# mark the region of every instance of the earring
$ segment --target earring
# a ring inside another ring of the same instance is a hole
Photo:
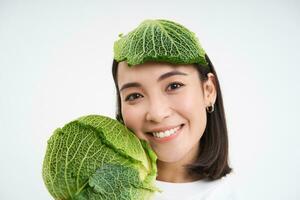
[[[206,108],[206,109],[208,113],[212,113],[214,110],[214,104],[212,102],[212,105],[207,107]]]

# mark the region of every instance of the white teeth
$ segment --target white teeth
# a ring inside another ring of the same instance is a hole
[[[168,137],[169,136],[175,133],[176,133],[176,131],[180,129],[180,126],[177,127],[163,132],[153,132],[153,136],[160,138]]]

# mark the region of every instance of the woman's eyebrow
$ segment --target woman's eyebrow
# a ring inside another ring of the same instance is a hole
[[[172,70],[174,71],[171,71],[161,75],[158,79],[157,81],[160,81],[169,77],[176,75],[184,75],[185,76],[189,74],[187,74],[176,70]]]
[[[127,83],[122,86],[120,90],[120,92],[125,89],[132,87],[141,87],[141,84],[137,82],[129,82],[131,83]]]
[[[184,76],[188,75],[188,74],[175,70],[173,71],[171,71],[161,75],[157,80],[158,82],[163,80],[169,77],[176,75],[184,75]],[[127,83],[122,86],[120,90],[120,92],[125,89],[132,87],[141,87],[141,84],[137,82],[129,82],[131,83]]]

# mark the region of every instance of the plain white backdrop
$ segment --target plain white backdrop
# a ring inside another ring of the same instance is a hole
[[[300,86],[299,82],[300,34],[300,1],[283,0],[279,1],[188,1],[161,1],[157,0],[147,1],[136,0],[126,1],[30,1],[0,0],[0,7],[0,153],[0,200],[26,199],[39,200],[48,200],[52,199],[43,183],[42,176],[42,164],[48,139],[54,129],[80,116],[90,114],[100,114],[114,117],[116,100],[111,71],[113,55],[113,44],[119,33],[126,33],[134,28],[145,19],[163,18],[177,21],[196,33],[206,51],[214,64],[220,80],[227,116],[230,144],[230,162],[235,171],[237,183],[236,188],[239,198],[244,200],[263,199],[286,199],[293,200],[300,199],[299,185],[300,171],[300,143],[299,116]]]

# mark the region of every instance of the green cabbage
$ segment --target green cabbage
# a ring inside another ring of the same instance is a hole
[[[175,64],[199,64],[206,67],[208,64],[205,58],[205,53],[194,33],[183,26],[177,23],[167,20],[159,19],[157,20],[145,20],[135,29],[124,36],[120,33],[120,39],[114,43],[114,59],[119,62],[124,61],[130,66],[141,64],[148,61],[167,62]]]
[[[77,119],[67,124],[62,128],[56,129],[48,141],[46,153],[43,164],[43,176],[44,182],[48,190],[53,197],[58,200],[102,200],[107,199],[111,200],[128,199],[148,199],[158,189],[153,185],[157,174],[156,161],[157,157],[146,142],[140,140],[122,124],[117,121],[104,116],[96,115],[89,115]]]

